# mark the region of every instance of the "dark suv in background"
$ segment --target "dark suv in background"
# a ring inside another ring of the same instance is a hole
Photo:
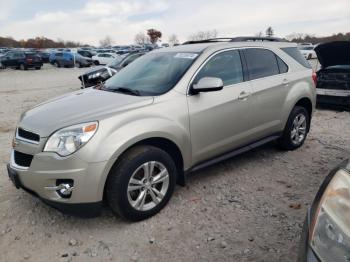
[[[26,70],[29,68],[35,68],[36,70],[40,70],[43,64],[41,58],[37,54],[33,52],[15,51],[10,51],[5,54],[5,55],[1,57],[1,61],[0,61],[3,67],[13,68],[18,69]]]

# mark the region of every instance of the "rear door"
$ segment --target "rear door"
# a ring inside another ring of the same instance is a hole
[[[288,73],[288,67],[286,63],[271,50],[263,48],[246,48],[244,52],[248,73],[249,81],[252,87],[252,96],[251,101],[256,107],[256,111],[254,114],[252,119],[254,122],[256,138],[262,138],[276,133],[280,131],[282,120],[282,110],[284,106],[289,84]]]
[[[241,58],[239,50],[226,50],[216,54],[207,60],[196,75],[191,84],[196,84],[202,77],[213,77],[222,78],[224,85],[223,90],[212,92],[205,92],[188,96],[188,103],[190,122],[191,139],[193,154],[193,163],[195,164],[233,149],[251,142],[252,138],[251,133],[253,126],[252,127],[251,117],[254,112],[254,105],[251,100],[250,95],[252,91],[249,83],[244,81],[243,71]]]

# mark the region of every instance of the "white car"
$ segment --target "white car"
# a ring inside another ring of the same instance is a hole
[[[113,61],[114,59],[118,57],[118,55],[117,54],[105,53],[99,53],[92,57],[92,58],[94,61],[98,61],[99,64],[104,65],[109,63]]]
[[[317,58],[316,52],[314,50],[314,46],[308,46],[304,45],[306,46],[300,46],[298,47],[302,55],[307,59],[312,59]]]

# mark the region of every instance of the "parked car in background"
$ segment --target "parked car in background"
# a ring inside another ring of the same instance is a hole
[[[330,172],[321,185],[310,208],[308,209],[301,237],[298,262],[346,262],[350,261],[350,161],[346,160]]]
[[[17,69],[26,70],[29,68],[35,68],[36,70],[40,70],[43,64],[40,57],[35,53],[31,52],[17,51],[10,51],[0,58],[3,67],[9,68],[13,68]]]
[[[92,52],[91,52],[88,50],[77,50],[77,53],[84,57],[92,58],[93,55]]]
[[[350,110],[350,41],[338,41],[321,44],[315,48],[321,68],[317,72],[317,103],[321,105],[329,105],[339,107]]]
[[[83,74],[78,77],[81,82],[81,88],[85,88],[97,85],[104,82],[108,79],[114,75],[123,68],[130,64],[131,63],[138,58],[145,54],[144,52],[140,52],[136,53],[132,53],[130,54],[121,55],[116,58],[111,62],[105,66],[99,66],[87,71]]]
[[[45,63],[49,63],[49,61],[50,53],[48,52],[41,51],[37,51],[36,54],[40,57],[42,62]]]
[[[78,53],[73,53],[73,59],[75,63],[75,66],[80,68],[81,67],[88,67],[96,63],[95,62],[93,59],[86,57],[83,56]]]
[[[113,61],[114,59],[118,57],[118,55],[117,54],[107,53],[97,53],[96,55],[92,57],[93,60],[98,62],[98,64],[104,65],[109,63]]]
[[[98,215],[104,199],[115,214],[131,221],[137,221],[151,217],[163,209],[172,196],[176,183],[185,184],[185,175],[277,139],[280,147],[285,150],[294,150],[302,146],[308,134],[315,104],[316,93],[310,66],[293,43],[273,41],[252,37],[254,38],[226,39],[226,43],[219,39],[195,42],[173,48],[164,48],[148,53],[127,66],[99,87],[76,91],[36,106],[22,115],[16,130],[10,162],[7,166],[9,176],[16,187],[25,189],[60,210],[81,215]],[[259,39],[254,42],[249,39]]]
[[[309,59],[313,59],[317,58],[316,52],[314,50],[314,46],[305,45],[303,46],[299,46],[299,49],[301,53],[305,58],[309,60]]]
[[[74,59],[72,53],[68,52],[52,52],[50,55],[49,60],[51,64],[57,67],[74,67]]]

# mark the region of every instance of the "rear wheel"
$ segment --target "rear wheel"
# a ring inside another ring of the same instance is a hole
[[[279,144],[282,149],[289,150],[293,150],[298,148],[302,146],[307,136],[310,124],[310,116],[308,112],[305,108],[300,106],[295,106],[289,116],[285,129],[282,136],[279,140]]]
[[[78,62],[76,62],[75,65],[76,67],[81,68],[83,66]]]
[[[117,213],[124,218],[133,221],[139,221],[151,217],[157,213],[167,204],[173,193],[176,181],[176,169],[173,159],[165,152],[158,148],[150,146],[138,146],[131,149],[124,154],[116,165],[112,170],[106,183],[106,194],[107,200],[113,212]]]
[[[308,60],[312,59],[312,54],[309,54],[308,56]]]
[[[60,66],[60,65],[56,60],[54,63],[54,66],[59,68]]]

